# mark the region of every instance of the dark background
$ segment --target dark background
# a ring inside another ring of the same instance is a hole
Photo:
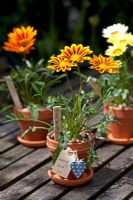
[[[7,40],[7,34],[12,31],[13,27],[24,25],[30,25],[35,27],[38,31],[37,39],[36,50],[31,53],[35,60],[37,60],[44,57],[46,62],[52,54],[59,54],[59,49],[64,47],[64,45],[70,45],[73,43],[82,43],[91,46],[91,49],[95,51],[96,54],[104,52],[107,47],[105,38],[102,38],[101,33],[102,29],[115,23],[122,23],[128,26],[130,31],[132,32],[133,26],[133,16],[132,14],[133,0],[2,0],[0,6],[0,44],[1,46],[0,55],[7,57],[9,62],[13,64],[19,59],[18,55],[14,53],[4,52],[2,49],[3,42]]]

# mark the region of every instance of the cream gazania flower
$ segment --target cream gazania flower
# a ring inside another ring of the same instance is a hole
[[[105,55],[113,57],[122,55],[126,50],[127,48],[128,47],[124,45],[119,43],[118,45],[109,46],[107,50],[105,51]]]
[[[116,44],[119,45],[117,44],[126,45],[124,46],[128,45],[130,37],[128,33],[123,34],[119,33],[112,35],[111,37],[107,39],[107,42],[114,44]]]
[[[133,46],[133,35],[130,33],[128,33],[128,45]]]
[[[114,25],[108,26],[108,27],[103,29],[102,31],[102,35],[104,38],[108,38],[112,36],[114,34],[118,33],[118,32],[122,34],[127,32],[128,28],[128,26],[123,25],[125,24],[118,23],[116,24],[112,24]]]

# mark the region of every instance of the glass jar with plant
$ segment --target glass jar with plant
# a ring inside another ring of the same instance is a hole
[[[94,137],[93,132],[94,128],[102,129],[105,128],[105,116],[97,123],[89,126],[87,123],[88,119],[97,114],[98,110],[98,104],[94,106],[93,103],[93,95],[84,91],[83,86],[83,81],[82,76],[81,69],[79,64],[85,61],[89,62],[90,69],[95,69],[101,73],[105,72],[112,73],[117,73],[120,63],[119,61],[115,61],[109,57],[103,57],[102,55],[90,57],[91,51],[89,46],[85,47],[81,44],[77,45],[73,43],[70,47],[66,46],[65,49],[61,50],[61,54],[55,57],[53,55],[49,61],[50,65],[47,67],[58,72],[62,71],[65,73],[66,79],[71,93],[69,97],[65,97],[64,95],[59,95],[56,97],[50,97],[48,101],[54,106],[61,106],[62,110],[61,126],[61,130],[58,138],[56,141],[54,130],[49,133],[47,137],[47,145],[52,153],[52,157],[54,162],[55,163],[61,150],[69,147],[73,150],[77,150],[78,158],[83,159],[86,163],[86,169],[89,170],[89,173],[93,173],[91,167],[93,162],[97,157],[93,147],[94,143]],[[79,84],[79,89],[76,93],[73,89],[71,82],[69,78],[68,71],[73,71],[71,72],[77,71],[79,78],[80,86]],[[48,175],[53,179],[54,175],[50,170]],[[65,180],[69,185],[68,179],[75,178],[70,176]],[[61,178],[62,184],[64,184],[63,180],[65,179]],[[74,182],[75,185],[78,182]],[[53,181],[58,181],[57,179]],[[88,177],[88,173],[86,176]]]
[[[18,136],[18,140],[24,144],[28,146],[41,146],[45,145],[46,136],[47,130],[40,129],[38,134],[38,130],[34,130],[34,134],[31,128],[35,125],[39,127],[40,125],[47,127],[47,123],[50,123],[52,119],[52,111],[49,107],[47,110],[47,95],[51,88],[53,86],[59,82],[63,75],[59,76],[56,75],[43,64],[44,59],[40,59],[36,64],[33,58],[31,62],[27,57],[27,56],[34,48],[36,40],[37,30],[34,29],[34,27],[28,26],[26,27],[22,26],[19,28],[14,28],[12,32],[8,34],[8,41],[4,43],[3,49],[7,51],[14,52],[18,54],[22,57],[22,63],[18,66],[14,66],[11,70],[10,77],[14,84],[18,94],[20,101],[19,108],[15,108],[15,111],[18,117],[30,119],[30,120],[19,120],[21,130],[23,133]],[[39,124],[32,122],[37,120],[38,117],[38,120],[46,122],[46,124],[39,122]]]
[[[133,86],[132,88],[133,82],[133,74],[132,70],[133,64],[132,59],[133,61],[133,48],[132,50],[133,42],[133,36],[132,34],[127,32],[128,28],[129,27],[119,23],[108,27],[105,29],[103,29],[103,37],[107,38],[107,42],[113,44],[108,47],[109,48],[105,51],[105,55],[113,57],[113,59],[120,59],[121,63],[122,63],[118,75],[114,74],[113,74],[109,76],[108,74],[104,74],[99,78],[98,83],[100,87],[101,91],[101,96],[103,99],[104,104],[105,112],[108,112],[115,116],[117,120],[117,122],[111,122],[109,126],[110,130],[108,137],[111,141],[120,144],[128,144],[133,143],[133,126],[132,122],[133,118]]]

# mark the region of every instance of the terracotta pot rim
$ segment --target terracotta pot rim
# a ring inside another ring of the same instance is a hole
[[[108,133],[107,136],[109,141],[114,142],[112,143],[124,145],[133,144],[133,138],[117,138],[113,137],[113,134],[112,133]]]
[[[118,111],[133,111],[133,107],[127,107],[129,106],[125,107],[121,107],[113,106],[109,106],[110,109]]]
[[[47,134],[47,140],[49,140],[49,141],[54,143],[57,144],[60,142],[56,140],[55,140],[50,137],[52,133],[53,132],[51,132]],[[87,142],[83,141],[81,142],[68,142],[69,145],[77,144],[81,145],[79,144],[89,144],[89,142],[85,141]],[[92,142],[92,141],[91,140],[91,142]]]
[[[58,175],[51,172],[51,170],[48,170],[48,174],[49,178],[55,182],[56,183],[60,185],[67,186],[75,186],[82,185],[86,183],[91,180],[94,175],[94,173],[92,169],[90,168],[85,172],[86,176],[84,178],[84,176],[78,179],[69,179],[63,178],[59,176]]]
[[[34,141],[26,140],[19,135],[18,134],[17,138],[19,142],[28,147],[36,148],[39,147],[45,147],[46,145],[46,140]]]
[[[19,111],[25,113],[30,113],[30,111],[28,107],[25,107],[21,109],[17,109],[18,113]],[[43,106],[40,110],[39,108],[39,112],[47,112],[47,111],[51,112],[53,111],[47,108],[43,108]]]

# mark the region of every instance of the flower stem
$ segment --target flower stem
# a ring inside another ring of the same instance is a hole
[[[26,59],[27,61],[26,55],[27,54],[23,53],[23,58],[22,58],[24,65],[25,68],[27,68]]]
[[[68,77],[68,74],[65,72],[66,77],[69,88],[72,94],[73,99],[74,101],[75,94],[74,96],[74,91],[72,87],[71,83]]]
[[[78,65],[78,70],[80,81],[80,92],[82,89],[83,85],[83,81],[81,75],[80,67]]]

